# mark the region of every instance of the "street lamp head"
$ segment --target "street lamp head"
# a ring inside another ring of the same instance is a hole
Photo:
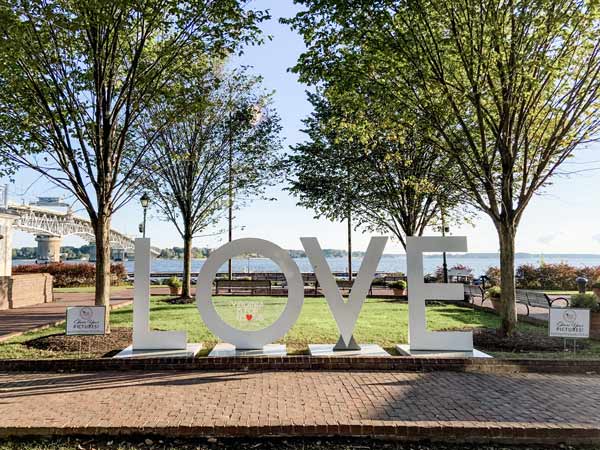
[[[144,193],[140,199],[141,206],[145,209],[146,208],[149,206],[150,199],[146,192]]]

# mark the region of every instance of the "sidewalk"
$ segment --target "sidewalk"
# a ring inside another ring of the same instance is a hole
[[[255,436],[259,435],[338,436],[376,435],[389,438],[484,442],[492,440],[529,443],[600,443],[600,375],[556,375],[529,373],[509,374],[434,372],[429,373],[375,372],[288,371],[272,372],[227,372],[175,371],[135,372],[61,373],[0,373],[0,436],[49,434],[116,435],[131,434],[198,437],[205,436]]]
[[[60,322],[65,320],[66,308],[70,306],[90,306],[94,305],[94,293],[54,293],[55,302],[50,303],[46,303],[34,305],[27,307],[4,310],[0,310],[0,342],[11,338],[25,332],[37,329],[42,327],[55,325]],[[129,304],[133,301],[133,290],[115,288],[111,294],[111,308],[115,308],[125,306]]]

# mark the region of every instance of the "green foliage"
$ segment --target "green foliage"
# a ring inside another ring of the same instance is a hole
[[[5,37],[0,44],[2,87],[0,91],[0,155],[39,172],[70,192],[81,202],[95,223],[97,213],[107,206],[109,214],[127,199],[123,189],[138,180],[122,167],[124,161],[134,161],[140,156],[130,133],[142,117],[142,113],[169,84],[171,79],[192,61],[211,55],[221,56],[239,50],[241,44],[254,42],[260,33],[258,25],[268,14],[247,8],[245,0],[201,1],[150,0],[143,2],[128,0],[72,1],[53,2],[9,0],[0,7],[0,29]]]
[[[151,192],[157,200],[152,205],[162,213],[164,218],[174,223],[182,238],[193,237],[210,226],[216,224],[229,204],[231,191],[237,208],[253,196],[261,195],[266,187],[276,181],[279,168],[278,152],[281,147],[279,118],[272,108],[270,95],[261,88],[261,79],[248,74],[242,69],[226,72],[221,61],[213,60],[190,65],[172,78],[172,86],[155,99],[154,103],[145,113],[146,120],[135,130],[140,140],[150,151],[131,169],[141,177],[145,174],[144,189]],[[161,128],[162,123],[169,124]]]
[[[164,285],[175,288],[181,288],[182,284],[178,277],[172,277],[164,281]]]
[[[173,247],[171,248],[161,249],[160,253],[158,257],[166,259],[179,259],[183,258],[184,249],[181,247]],[[209,253],[209,248],[201,248],[193,247],[191,250],[192,258],[199,259],[208,257]]]
[[[12,270],[13,274],[48,273],[53,276],[53,286],[59,288],[67,287],[88,286],[95,284],[96,269],[95,264],[89,263],[60,263],[36,264],[32,264],[15,266]],[[116,285],[123,283],[127,278],[127,272],[123,264],[119,263],[110,265],[110,270],[111,284]]]
[[[76,260],[81,259],[84,257],[90,257],[90,245],[84,245],[80,247],[65,246],[61,247],[61,254],[63,254],[67,260]],[[37,247],[22,247],[20,248],[12,248],[12,259],[37,259]]]
[[[302,81],[322,87],[328,100],[345,109],[349,113],[339,118],[340,122],[367,143],[380,127],[393,130],[392,124],[413,117],[426,123],[427,139],[435,149],[445,154],[462,172],[463,201],[471,203],[492,219],[498,232],[503,273],[514,273],[514,244],[519,223],[530,200],[548,184],[560,165],[581,145],[598,138],[600,130],[600,29],[597,22],[600,15],[600,2],[521,0],[506,2],[487,0],[451,0],[355,2],[351,0],[297,0],[304,8],[293,18],[284,20],[303,36],[307,48],[294,68]],[[504,333],[513,332],[517,318],[512,275],[501,278],[506,302],[502,312]],[[366,121],[373,110],[382,121]],[[347,120],[351,113],[355,120]]]
[[[486,290],[485,295],[488,298],[496,299],[500,299],[501,295],[501,290],[500,286],[493,286]]]
[[[96,304],[108,305],[109,241],[110,221],[113,213],[129,201],[143,176],[131,171],[148,148],[139,146],[132,130],[144,119],[144,113],[160,94],[170,87],[171,80],[187,66],[207,57],[220,57],[240,50],[241,44],[255,42],[260,33],[258,25],[268,14],[248,8],[246,0],[146,0],[71,0],[55,1],[6,0],[0,6],[0,80],[0,160],[6,159],[39,173],[55,185],[68,191],[86,210],[92,224],[99,253],[96,268]]]
[[[316,111],[304,121],[310,141],[293,147],[294,153],[287,159],[289,191],[299,199],[299,205],[315,210],[317,217],[325,217],[331,220],[344,220],[352,217],[356,227],[360,225],[377,232],[392,232],[401,243],[405,246],[405,237],[411,235],[421,235],[427,226],[437,222],[443,207],[449,220],[456,209],[459,197],[456,188],[456,172],[446,157],[424,141],[422,134],[427,132],[413,122],[409,124],[396,122],[391,129],[384,129],[385,124],[382,118],[373,116],[361,119],[377,125],[377,132],[365,139],[347,127],[350,121],[359,120],[355,111],[351,113],[323,95],[309,94],[309,99]]]
[[[577,308],[582,308],[589,309],[594,312],[600,310],[599,300],[594,294],[590,293],[579,293],[570,296],[570,307]]]
[[[405,290],[407,288],[407,284],[406,281],[402,280],[397,280],[399,281],[395,281],[388,283],[388,286],[393,289]]]
[[[600,266],[595,266],[575,267],[565,263],[559,263],[555,264],[542,264],[539,266],[535,266],[527,264],[517,267],[517,287],[525,289],[562,290],[577,290],[577,285],[575,281],[578,276],[583,276],[589,280],[593,280],[600,277]]]

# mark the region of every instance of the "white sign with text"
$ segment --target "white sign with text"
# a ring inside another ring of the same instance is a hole
[[[590,326],[590,309],[560,308],[551,308],[549,315],[549,336],[555,337],[572,338],[588,338]]]
[[[66,311],[66,335],[103,335],[105,328],[105,306],[76,306],[74,307],[68,307]]]

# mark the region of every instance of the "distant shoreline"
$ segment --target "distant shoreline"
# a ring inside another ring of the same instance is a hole
[[[526,258],[573,259],[573,258],[584,259],[590,258],[591,259],[600,258],[600,254],[586,253],[540,253],[519,252],[515,253],[515,258]],[[450,257],[458,257],[468,259],[480,259],[499,258],[499,253],[479,253],[475,252],[463,253],[446,253]],[[269,258],[258,256],[240,256],[232,258],[235,260],[264,260]],[[381,258],[406,258],[406,253],[384,253]],[[442,253],[430,253],[424,254],[424,258],[438,258]],[[13,257],[11,261],[34,261],[36,259]],[[178,261],[183,260],[183,258],[155,258],[165,261]],[[343,255],[326,255],[327,258],[347,258],[347,254]],[[360,258],[364,257],[364,253],[353,254],[353,258]],[[291,259],[303,259],[307,258],[305,255],[299,256],[295,255]],[[206,257],[192,258],[200,261],[208,259]],[[64,260],[67,261],[78,261],[85,262],[86,260],[75,259]]]

